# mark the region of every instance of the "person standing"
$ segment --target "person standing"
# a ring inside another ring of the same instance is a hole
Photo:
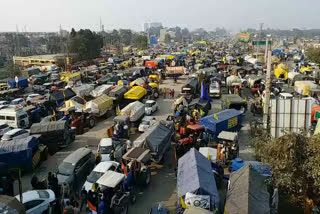
[[[163,90],[163,97],[165,100],[166,96],[167,90],[165,87]]]
[[[87,197],[87,192],[84,187],[83,187],[81,191],[81,192],[80,196],[81,200],[80,210],[81,212],[84,204],[86,209]]]
[[[172,99],[174,99],[175,90],[173,88],[172,91]]]

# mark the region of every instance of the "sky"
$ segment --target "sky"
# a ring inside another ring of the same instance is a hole
[[[25,29],[29,32],[33,32],[58,31],[61,24],[62,29],[69,30],[73,27],[77,30],[83,28],[87,28],[96,31],[100,29],[100,18],[105,27],[105,30],[120,29],[131,29],[137,31],[143,30],[143,24],[151,22],[160,22],[166,27],[172,27],[176,26],[187,27],[190,29],[196,29],[201,27],[207,30],[213,30],[217,27],[222,27],[232,31],[237,31],[249,28],[259,28],[259,23],[264,23],[264,28],[288,29],[297,28],[303,29],[320,28],[320,0],[49,0],[1,0],[0,13],[0,32],[15,31]]]

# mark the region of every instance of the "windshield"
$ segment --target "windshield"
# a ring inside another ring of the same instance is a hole
[[[93,171],[92,171],[89,176],[88,175],[87,181],[91,183],[95,183],[103,174],[104,173]]]
[[[70,163],[62,162],[58,168],[58,173],[64,175],[66,175],[67,176],[72,174],[74,170],[74,166]]]
[[[145,106],[148,107],[152,107],[153,105],[153,103],[146,103]]]
[[[150,121],[142,121],[141,124],[145,125],[149,125],[150,123]]]
[[[101,154],[110,154],[113,149],[113,147],[111,146],[106,146],[104,147],[100,147],[99,152],[100,150]]]

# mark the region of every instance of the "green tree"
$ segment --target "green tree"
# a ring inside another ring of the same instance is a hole
[[[96,58],[100,56],[101,49],[103,46],[103,41],[102,37],[94,32],[92,32],[88,29],[84,30],[81,29],[81,30],[77,32],[74,34],[70,34],[69,41],[70,39],[70,52],[76,54],[76,58],[79,60],[88,60]]]
[[[270,137],[262,136],[254,140],[256,151],[258,158],[271,167],[275,184],[283,190],[294,197],[296,201],[303,205],[306,198],[310,198],[319,204],[320,188],[320,135],[309,137],[304,134],[287,134],[287,135],[274,139]]]
[[[171,38],[170,34],[166,34],[164,40],[164,42],[168,44],[169,43],[171,42]]]
[[[121,29],[119,30],[119,34],[121,41],[121,43],[125,45],[126,46],[130,45],[132,42],[133,38],[133,34],[131,30],[127,29]]]
[[[135,36],[134,41],[134,45],[136,48],[143,49],[147,49],[148,47],[148,37],[146,35],[142,35],[138,34],[136,35]]]
[[[315,63],[320,64],[320,48],[317,48],[311,47],[307,49],[307,51],[306,55],[309,60],[310,61]]]

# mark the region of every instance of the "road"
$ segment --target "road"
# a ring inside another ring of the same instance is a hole
[[[157,206],[159,202],[171,212],[169,213],[176,213],[176,203],[177,199],[176,190],[176,179],[174,169],[174,157],[173,150],[169,150],[171,151],[165,156],[163,165],[155,164],[152,165],[152,176],[150,185],[145,188],[137,188],[137,202],[129,207],[129,214],[139,213],[140,214],[149,213],[151,207]],[[85,133],[81,135],[76,136],[76,140],[68,147],[61,150],[54,155],[49,157],[35,172],[39,178],[45,178],[49,171],[55,172],[57,167],[63,160],[67,156],[78,148],[87,145],[95,152],[101,138],[105,137],[106,129],[113,124],[113,115],[107,119],[103,120],[97,122],[96,126]],[[247,114],[243,122],[244,125],[239,134],[240,142],[240,157],[246,160],[254,160],[253,150],[250,146],[249,132],[249,122],[252,118],[251,113]],[[172,113],[172,109],[173,99],[161,97],[158,101],[159,109],[154,116],[159,120],[165,120],[167,116]],[[174,83],[172,79],[168,79],[163,81],[160,88],[174,88],[176,97],[180,92],[181,86],[186,83],[187,78],[178,79],[178,83]],[[31,190],[31,186],[30,181],[33,174],[27,174],[22,176],[22,187],[23,191]],[[214,100],[212,104],[212,111],[217,112],[221,111],[221,104],[219,100]],[[17,188],[14,193],[18,194]]]

